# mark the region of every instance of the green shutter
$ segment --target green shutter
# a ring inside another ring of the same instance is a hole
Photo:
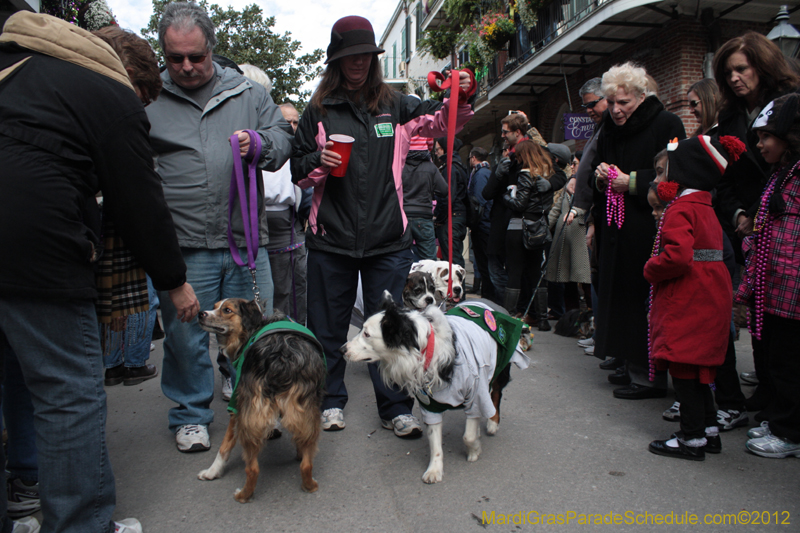
[[[392,49],[393,55],[392,53],[393,64],[392,75],[392,79],[396,79],[397,77],[397,44],[396,41],[393,45]]]

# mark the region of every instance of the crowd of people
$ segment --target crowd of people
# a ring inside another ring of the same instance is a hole
[[[158,42],[166,64],[161,73],[148,42],[116,27],[90,32],[46,15],[20,12],[9,19],[0,38],[0,157],[3,161],[1,221],[27,230],[1,234],[0,249],[15,256],[0,273],[0,353],[3,365],[3,418],[8,432],[6,499],[0,498],[0,528],[18,533],[40,531],[31,514],[41,509],[44,531],[141,533],[138,520],[112,521],[116,489],[105,443],[105,386],[133,385],[160,375],[155,365],[147,363],[160,307],[164,338],[161,389],[174,404],[166,419],[180,453],[209,451],[217,360],[224,397],[230,397],[235,370],[223,353],[209,355],[209,337],[194,317],[223,298],[255,298],[265,313],[275,308],[311,329],[324,350],[328,372],[321,424],[324,431],[344,431],[348,394],[342,353],[359,289],[366,315],[376,312],[385,289],[399,302],[412,261],[440,258],[465,266],[465,243],[473,257],[475,293],[543,332],[573,309],[593,310],[595,335],[578,343],[600,360],[619,399],[666,398],[670,375],[676,398],[663,417],[680,423],[680,432],[649,444],[651,453],[697,461],[721,449],[720,432],[748,425],[751,411],[760,425],[749,430],[747,450],[764,457],[800,456],[800,358],[794,340],[800,329],[800,93],[800,76],[766,37],[750,32],[721,46],[714,59],[715,78],[693,83],[686,97],[700,127],[687,139],[682,120],[665,109],[652,76],[634,63],[618,64],[580,88],[581,103],[596,127],[580,152],[544,139],[522,111],[512,109],[502,121],[497,153],[456,140],[448,166],[448,142],[474,114],[464,91],[472,84],[464,71],[443,102],[400,94],[383,81],[373,27],[364,17],[347,16],[334,23],[321,80],[302,116],[291,103],[276,105],[269,95],[271,83],[264,71],[214,55],[215,29],[205,10],[192,2],[169,3],[158,25]],[[402,439],[422,436],[422,426],[412,412],[414,398],[383,383],[376,364],[369,364],[380,424]],[[745,399],[736,366],[733,301],[749,308],[757,389]],[[249,173],[250,192],[231,193],[231,169]],[[330,136],[352,137],[350,158],[343,158]],[[457,109],[456,131],[446,131],[451,109]]]

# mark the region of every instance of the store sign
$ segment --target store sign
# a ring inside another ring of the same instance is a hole
[[[592,135],[596,123],[586,114],[582,114],[564,113],[564,124],[565,140],[588,140]]]

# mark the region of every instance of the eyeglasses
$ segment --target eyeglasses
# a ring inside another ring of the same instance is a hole
[[[501,130],[501,136],[504,136],[512,132],[510,130],[502,129]]]
[[[602,97],[597,100],[585,104],[581,104],[581,106],[585,109],[593,109],[598,103],[604,99],[604,97]]]
[[[700,106],[701,102],[697,100],[690,100],[688,103],[691,108],[696,108],[699,104]]]
[[[185,55],[171,54],[166,56],[166,60],[170,63],[175,64],[182,64],[186,58],[193,64],[198,64],[204,62],[208,54],[194,54],[186,56]]]

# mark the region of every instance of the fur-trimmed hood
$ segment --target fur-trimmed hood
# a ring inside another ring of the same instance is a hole
[[[89,32],[65,21],[49,15],[20,11],[11,16],[6,22],[0,35],[0,43],[12,42],[22,47],[78,65],[115,80],[133,90],[130,80],[118,56],[109,45]]]

